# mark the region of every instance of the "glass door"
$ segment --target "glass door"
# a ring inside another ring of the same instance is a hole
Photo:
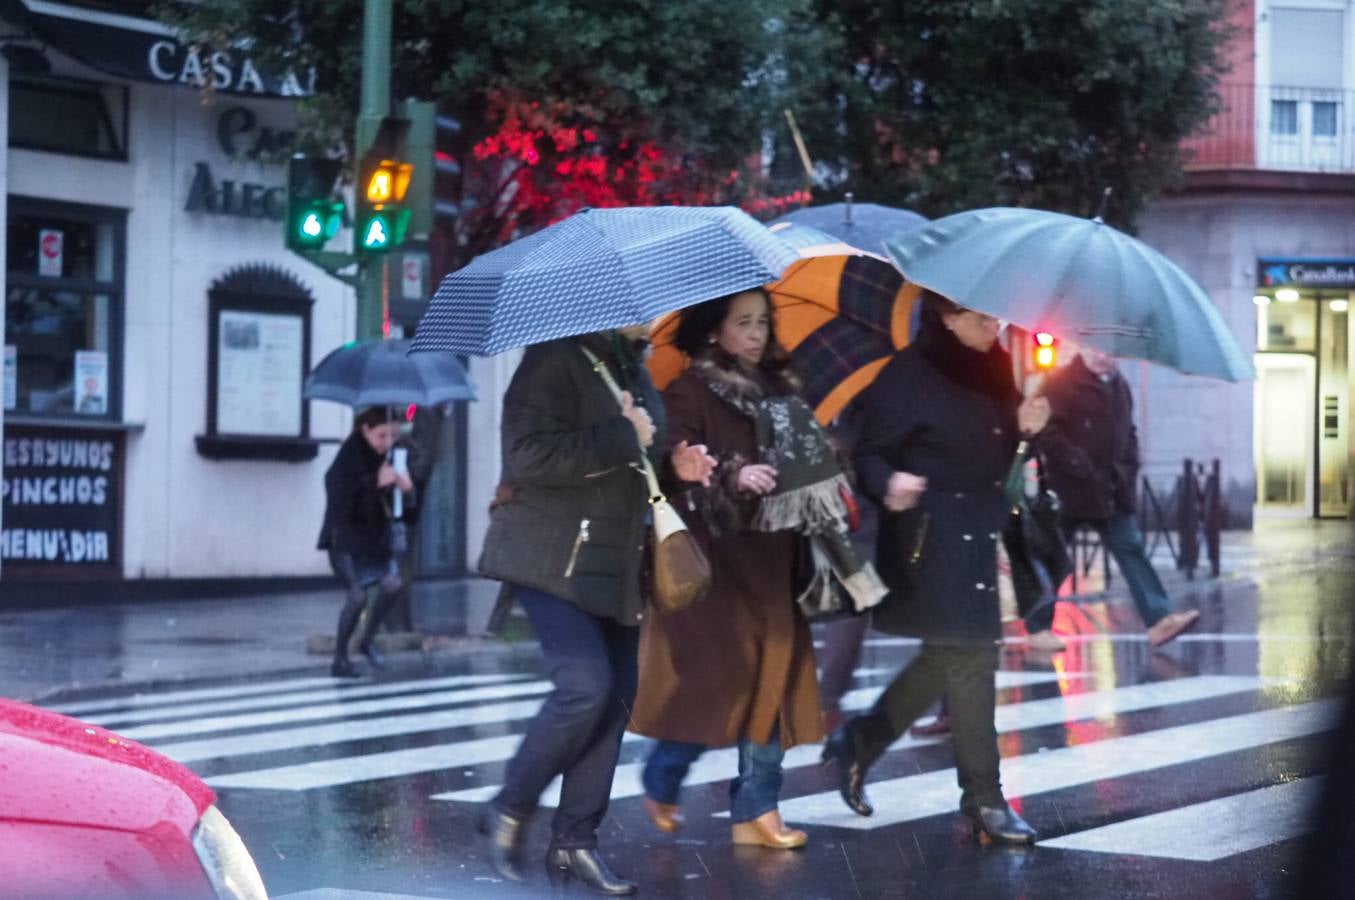
[[[1317,475],[1318,515],[1322,517],[1347,517],[1351,510],[1349,406],[1349,369],[1350,321],[1348,298],[1319,300],[1319,328],[1317,420],[1318,471]]]
[[[1311,495],[1315,404],[1316,358],[1308,353],[1258,353],[1254,358],[1257,372],[1254,409],[1254,448],[1257,479],[1257,513],[1306,517],[1312,515]]]

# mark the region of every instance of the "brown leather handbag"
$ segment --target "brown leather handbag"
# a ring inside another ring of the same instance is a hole
[[[650,594],[654,605],[662,612],[671,613],[683,610],[704,597],[711,585],[711,571],[709,562],[679,514],[662,492],[647,454],[642,454],[639,464],[631,464],[641,471],[647,482],[651,512],[652,583]],[[587,349],[582,349],[593,367],[620,403],[622,393],[605,364]]]

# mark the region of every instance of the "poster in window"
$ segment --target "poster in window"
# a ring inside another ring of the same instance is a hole
[[[75,355],[74,369],[75,411],[83,415],[106,415],[108,407],[108,354],[102,351],[77,351]]]
[[[61,277],[63,273],[64,259],[64,232],[54,229],[40,229],[39,234],[39,251],[38,255],[39,275],[47,277]]]
[[[223,310],[219,318],[216,433],[291,437],[299,437],[302,431],[303,317],[292,315]]]

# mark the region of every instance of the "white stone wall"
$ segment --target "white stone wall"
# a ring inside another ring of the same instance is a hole
[[[1256,260],[1261,257],[1355,257],[1355,197],[1271,195],[1254,195],[1182,196],[1163,199],[1152,205],[1140,219],[1140,237],[1177,263],[1206,289],[1247,355],[1256,350]],[[1161,367],[1135,364],[1125,368],[1135,390],[1146,475],[1168,487],[1185,457],[1204,460],[1220,457],[1230,523],[1250,523],[1255,494],[1252,409],[1253,382],[1233,384],[1179,375]]]
[[[219,113],[231,106],[248,106],[264,124],[287,129],[294,111],[288,101],[250,101],[222,95],[209,105],[193,90],[137,85],[131,89],[128,163],[18,150],[10,150],[8,193],[128,210],[123,349],[124,421],[144,426],[128,435],[124,522],[124,569],[126,578],[288,576],[327,573],[326,558],[314,548],[324,506],[322,476],[337,447],[325,446],[316,460],[301,464],[263,461],[213,461],[198,455],[194,438],[206,430],[208,286],[239,264],[270,263],[295,275],[313,294],[311,364],[354,335],[355,303],[351,289],[286,250],[280,222],[184,211],[196,161],[208,162],[214,178],[285,186],[286,167],[230,160],[218,145],[216,132]],[[349,411],[330,403],[311,403],[311,436],[342,438],[348,429]]]

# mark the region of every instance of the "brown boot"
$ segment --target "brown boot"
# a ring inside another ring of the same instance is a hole
[[[661,832],[671,834],[681,829],[685,822],[678,805],[661,803],[645,795],[642,802],[644,809],[654,826]]]
[[[1199,613],[1196,609],[1188,611],[1171,613],[1161,619],[1146,631],[1151,647],[1158,647],[1174,639],[1180,634],[1195,625],[1199,617]]]
[[[732,824],[732,841],[736,845],[760,846],[773,849],[799,849],[807,843],[808,836],[804,831],[788,827],[784,823],[778,810],[772,810],[751,821]]]

